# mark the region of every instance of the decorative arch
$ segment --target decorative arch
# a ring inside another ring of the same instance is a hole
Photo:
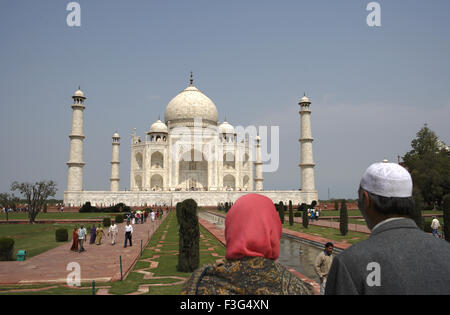
[[[233,175],[229,174],[225,176],[224,175],[223,182],[223,186],[225,190],[235,190],[235,177]]]
[[[226,169],[235,169],[235,157],[233,153],[229,152],[228,152],[223,155],[223,167]]]
[[[245,175],[243,178],[243,186],[244,190],[248,190],[250,187],[249,188],[250,180],[248,175]]]
[[[150,186],[152,191],[159,191],[163,190],[164,184],[162,175],[156,174],[151,177],[151,181]]]
[[[164,158],[162,153],[160,152],[154,152],[151,156],[151,168],[164,168]]]
[[[142,183],[142,179],[141,175],[135,175],[135,184],[136,190],[141,191],[143,190]]]
[[[141,152],[137,152],[139,153],[136,153],[135,157],[136,167],[138,169],[142,169],[143,165],[143,156]]]

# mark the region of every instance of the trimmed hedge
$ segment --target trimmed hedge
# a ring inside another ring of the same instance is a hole
[[[14,240],[10,238],[2,237],[4,238],[0,238],[0,261],[9,261],[13,260],[14,242]]]
[[[55,230],[55,238],[57,242],[64,242],[68,241],[68,230],[63,228],[62,228]]]
[[[111,225],[111,218],[107,217],[109,218],[104,218],[103,221],[103,226],[106,227],[110,227]]]
[[[182,202],[177,204],[176,208],[177,214],[177,219],[179,226],[179,251],[177,271],[182,272],[192,272],[198,268],[201,260],[199,259],[200,253],[199,238],[200,236],[198,219],[197,214],[197,203],[192,199],[187,199]]]
[[[123,223],[124,219],[124,215],[122,214],[118,214],[120,215],[116,215],[115,218],[115,223],[118,224]]]
[[[124,203],[120,203],[110,207],[103,208],[99,208],[92,206],[90,202],[86,202],[79,210],[80,213],[94,213],[98,212],[107,213],[114,213],[129,212],[131,211],[130,207],[125,205]]]

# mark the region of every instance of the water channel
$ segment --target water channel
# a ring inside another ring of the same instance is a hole
[[[314,261],[318,254],[323,250],[321,246],[317,246],[305,243],[300,240],[284,236],[281,237],[280,244],[280,250],[278,262],[289,268],[291,268],[299,272],[313,280],[319,283],[319,279],[314,270]],[[219,228],[224,229],[224,218],[208,212],[200,212],[199,216],[203,219],[215,224]]]

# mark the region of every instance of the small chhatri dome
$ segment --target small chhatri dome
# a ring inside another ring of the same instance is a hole
[[[307,97],[305,93],[304,96],[301,98],[300,103],[310,103],[310,101],[308,97]]]
[[[117,130],[113,135],[113,139],[120,139],[120,137],[118,133],[117,134]]]
[[[164,123],[159,119],[156,122],[151,125],[150,129],[150,133],[168,133],[168,129],[166,124]]]
[[[235,130],[233,126],[226,121],[223,122],[223,123],[219,125],[219,132],[222,134],[234,134],[235,132]]]
[[[80,86],[76,92],[75,90],[74,96],[77,97],[84,97],[84,93],[81,91]]]

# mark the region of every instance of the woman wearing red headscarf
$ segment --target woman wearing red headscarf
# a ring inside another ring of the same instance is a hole
[[[238,199],[228,213],[225,222],[226,256],[227,261],[222,264],[204,266],[193,273],[182,290],[182,294],[231,295],[229,294],[250,295],[302,294],[306,295],[313,294],[311,286],[305,283],[295,276],[279,263],[275,261],[278,257],[282,227],[279,216],[271,199],[257,194],[248,194]]]

